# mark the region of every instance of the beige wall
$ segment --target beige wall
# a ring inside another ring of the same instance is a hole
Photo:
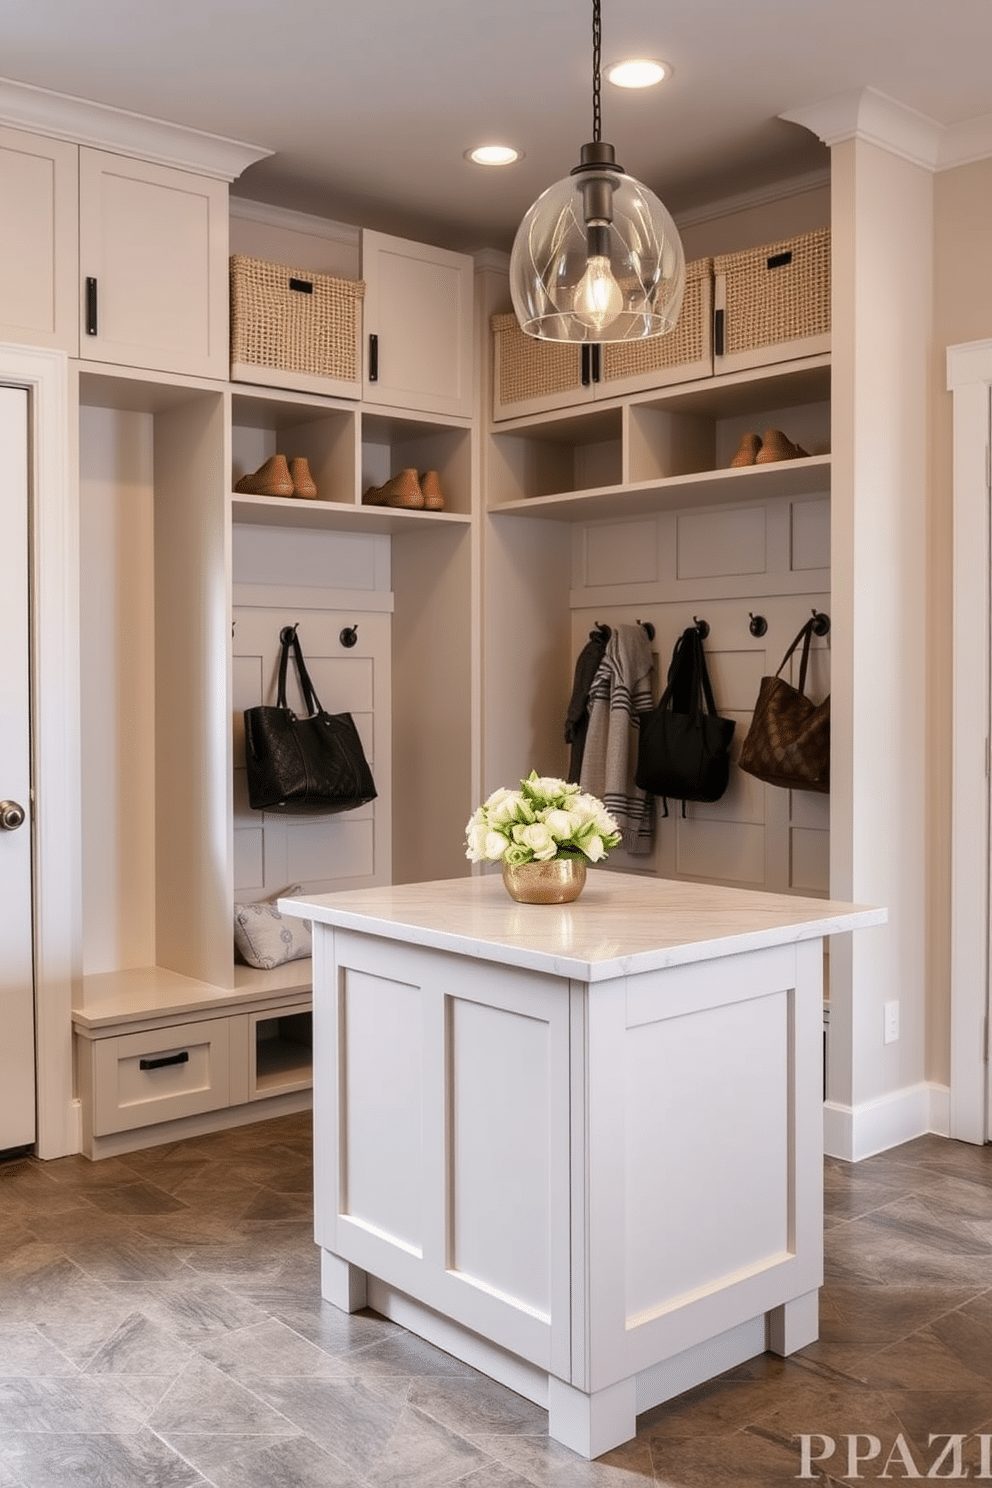
[[[830,226],[830,186],[826,184],[761,204],[732,211],[720,210],[719,215],[705,216],[699,215],[689,224],[678,224],[687,260],[720,254],[737,252]]]
[[[929,990],[927,1028],[927,1079],[946,1084],[949,1076],[950,995],[950,733],[952,625],[952,405],[946,389],[946,347],[992,337],[992,293],[989,286],[992,257],[992,161],[988,160],[938,173],[935,182],[934,270],[934,319],[930,469],[929,541],[930,555],[927,676],[931,679],[924,712],[929,724],[927,802],[928,853],[930,865],[927,976]]]

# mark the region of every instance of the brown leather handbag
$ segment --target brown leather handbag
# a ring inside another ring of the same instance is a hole
[[[739,761],[741,769],[768,783],[785,788],[828,793],[830,765],[830,697],[815,705],[804,693],[811,640],[818,621],[815,617],[804,625],[789,648],[776,674],[762,678],[751,724],[742,746]],[[802,647],[798,690],[779,676],[801,641]]]

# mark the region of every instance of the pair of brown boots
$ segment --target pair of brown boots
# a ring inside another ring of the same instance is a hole
[[[244,476],[235,484],[234,489],[236,493],[280,497],[295,497],[316,500],[318,493],[306,457],[294,457],[288,460],[285,455],[277,454],[265,461],[257,471]]]
[[[421,474],[414,468],[404,468],[381,487],[369,486],[363,495],[363,504],[409,509],[442,510],[445,504],[438,471],[428,471]]]
[[[771,428],[761,437],[754,433],[745,433],[731,462],[731,469],[754,465],[808,457],[808,453],[800,446],[791,442],[781,430]]]

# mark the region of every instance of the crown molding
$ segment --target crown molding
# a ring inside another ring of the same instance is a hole
[[[676,225],[680,230],[809,192],[829,187],[831,179],[829,166],[819,170],[810,172],[748,191],[712,201],[701,206],[673,214]]]
[[[354,246],[360,243],[360,228],[315,215],[232,195],[229,199],[230,217]]]
[[[250,165],[272,154],[271,150],[0,77],[0,124],[177,168],[231,182]]]
[[[783,113],[779,117],[807,128],[829,146],[854,138],[874,144],[912,163],[935,172],[992,156],[992,114],[946,126],[872,88],[864,88]]]
[[[992,113],[959,123],[945,129],[941,144],[939,169],[947,169],[992,157]]]
[[[476,271],[491,271],[505,274],[509,271],[510,254],[502,250],[491,248],[482,248],[472,252],[472,256]]]

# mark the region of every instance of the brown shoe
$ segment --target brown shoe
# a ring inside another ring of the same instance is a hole
[[[289,471],[293,484],[294,489],[293,494],[300,498],[315,499],[318,494],[316,485],[311,474],[307,457],[294,457],[289,460]]]
[[[807,452],[798,445],[791,442],[781,430],[771,429],[764,434],[761,447],[755,458],[755,464],[769,463],[807,457]]]
[[[370,486],[363,495],[363,503],[370,505],[382,505],[399,508],[420,509],[424,507],[424,495],[420,485],[417,470],[413,468],[405,468],[379,488]]]
[[[280,497],[294,495],[294,483],[284,455],[276,454],[266,460],[258,470],[241,478],[234,486],[234,491],[238,493]]]
[[[435,471],[427,471],[420,476],[420,483],[424,500],[424,509],[437,511],[445,509],[445,500],[441,490],[439,473]]]
[[[737,468],[754,465],[762,445],[760,437],[755,433],[750,432],[743,435],[738,448],[730,463],[731,468]]]

